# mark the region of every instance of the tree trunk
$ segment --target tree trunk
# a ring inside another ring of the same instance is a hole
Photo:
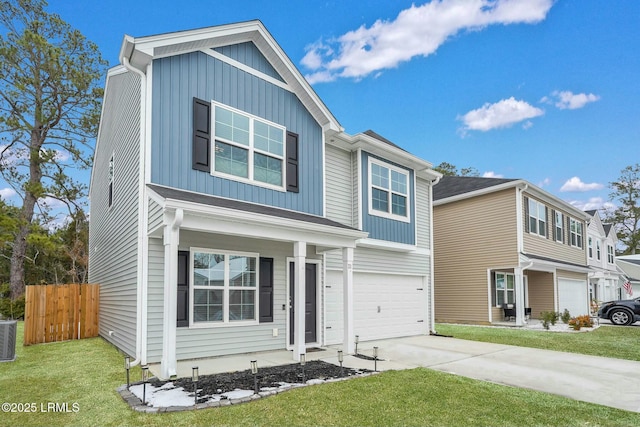
[[[15,239],[11,258],[10,283],[11,299],[15,300],[24,294],[24,289],[25,285],[24,278],[24,265],[27,248],[27,236],[29,235],[31,223],[33,217],[36,199],[34,195],[29,192],[27,192],[23,206],[20,213],[20,227]]]

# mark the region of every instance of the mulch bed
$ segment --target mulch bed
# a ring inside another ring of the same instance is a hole
[[[201,375],[197,384],[200,395],[210,395],[219,394],[236,390],[254,390],[254,377],[249,370],[209,375]],[[267,387],[278,387],[285,383],[291,384],[303,382],[302,368],[300,364],[285,365],[261,368],[259,367],[257,376],[259,389]],[[335,378],[355,376],[372,371],[365,369],[358,369],[343,368],[342,372],[339,366],[321,361],[308,361],[304,368],[306,381],[313,379],[325,380]],[[150,384],[156,387],[160,387],[170,381],[177,387],[182,387],[186,390],[193,390],[194,386],[191,378],[181,378],[171,381],[150,380]]]

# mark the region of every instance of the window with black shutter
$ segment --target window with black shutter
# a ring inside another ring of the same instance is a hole
[[[193,100],[193,136],[192,159],[192,167],[197,170],[210,172],[210,165],[211,157],[210,153],[211,145],[211,103],[195,98]]]
[[[189,259],[190,251],[178,251],[178,267],[177,290],[177,327],[189,327]]]
[[[262,323],[273,322],[273,258],[260,258],[259,273],[259,322]]]
[[[287,132],[286,141],[286,157],[287,161],[286,168],[286,187],[287,191],[298,193],[299,191],[299,156],[298,135],[291,132]]]

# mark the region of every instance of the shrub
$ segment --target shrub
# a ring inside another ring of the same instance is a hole
[[[0,318],[17,319],[23,319],[25,311],[25,297],[24,295],[20,297],[14,301],[11,300],[10,295],[10,289],[9,284],[0,284]]]
[[[570,313],[569,313],[568,309],[565,308],[561,316],[561,319],[564,324],[566,324],[570,321],[571,317]]]
[[[568,323],[571,328],[575,330],[579,330],[583,327],[587,327],[588,328],[593,326],[591,319],[589,315],[581,315],[583,316],[578,316],[570,319]]]
[[[548,330],[549,329],[549,325],[555,325],[560,315],[556,312],[550,311],[544,311],[539,314],[540,315],[542,322],[544,328]]]

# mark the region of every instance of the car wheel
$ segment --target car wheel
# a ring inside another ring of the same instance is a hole
[[[623,309],[613,309],[609,314],[609,318],[612,323],[616,325],[624,326],[629,325],[633,322],[633,318],[627,310]]]

